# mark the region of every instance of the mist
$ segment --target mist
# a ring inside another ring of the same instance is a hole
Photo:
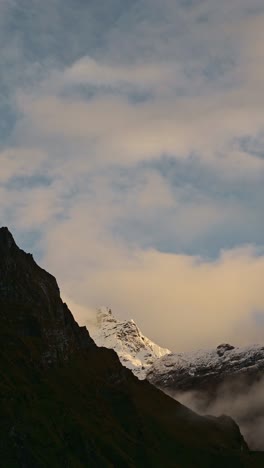
[[[178,393],[171,395],[183,404],[202,415],[208,414],[218,416],[225,414],[232,417],[239,426],[242,434],[251,450],[264,450],[264,377],[260,381],[250,384],[245,380],[240,380],[239,383],[226,383],[221,385],[213,394],[203,391],[198,391]]]

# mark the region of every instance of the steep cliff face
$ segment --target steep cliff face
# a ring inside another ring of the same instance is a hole
[[[12,333],[16,333],[20,337],[27,337],[39,344],[40,362],[44,366],[51,365],[60,360],[68,359],[71,354],[79,349],[95,346],[86,328],[78,326],[66,304],[62,302],[58,286],[55,278],[37,265],[32,255],[26,253],[17,247],[12,235],[7,228],[0,228],[0,306],[1,322],[7,327],[11,327]]]
[[[8,468],[81,467],[105,467],[120,466],[197,468],[216,467],[257,467],[255,455],[249,452],[237,426],[230,418],[201,417],[162,393],[145,381],[141,382],[127,369],[121,365],[114,351],[96,347],[85,328],[79,327],[66,305],[62,303],[56,281],[53,277],[37,266],[32,257],[19,249],[9,231],[4,227],[0,232],[0,450],[1,457],[0,465]]]

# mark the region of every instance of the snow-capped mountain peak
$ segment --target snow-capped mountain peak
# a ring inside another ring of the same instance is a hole
[[[170,353],[169,349],[162,348],[144,336],[139,329],[133,320],[122,321],[115,318],[112,313],[111,308],[103,307],[97,310],[96,320],[94,326],[88,325],[90,334],[97,345],[112,349],[116,351],[122,364],[129,369],[140,379],[145,379],[148,370],[152,365],[156,359]]]

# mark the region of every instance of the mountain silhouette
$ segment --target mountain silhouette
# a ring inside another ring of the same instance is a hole
[[[0,465],[5,468],[84,467],[202,467],[243,467],[264,466],[262,455],[249,451],[237,425],[228,417],[202,417],[167,396],[146,381],[140,381],[127,369],[123,367],[114,351],[96,346],[85,327],[79,327],[66,304],[62,302],[55,278],[37,265],[32,256],[19,249],[7,228],[0,228],[0,235],[0,421]]]

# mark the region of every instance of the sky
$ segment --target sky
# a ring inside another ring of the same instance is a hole
[[[176,351],[215,346],[224,341],[240,345],[264,340],[264,218],[263,213],[264,191],[264,48],[264,5],[262,0],[57,0],[1,0],[0,9],[0,224],[8,226],[21,247],[33,253],[36,260],[56,276],[63,296],[78,321],[84,324],[99,306],[109,306],[120,319],[133,318],[144,333],[159,344]]]

